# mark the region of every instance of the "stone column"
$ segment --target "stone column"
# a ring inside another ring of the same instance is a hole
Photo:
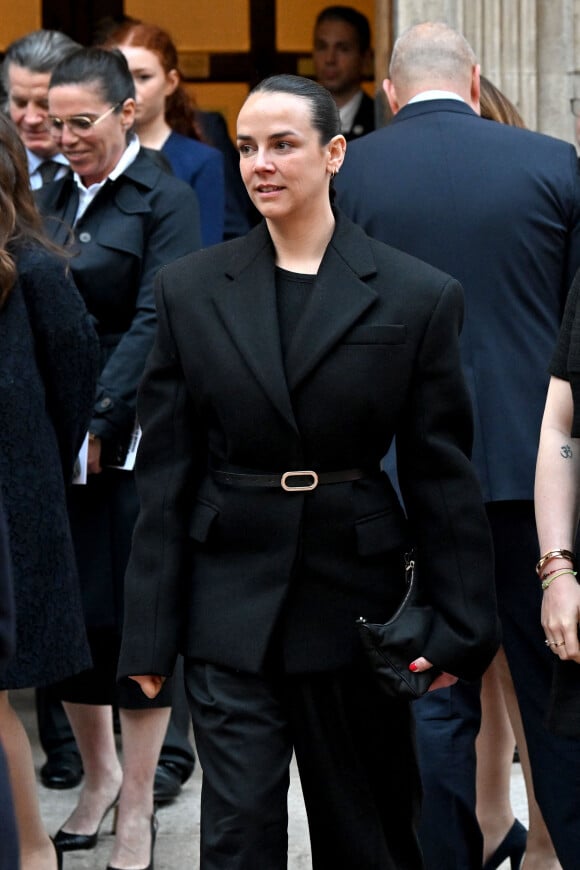
[[[425,20],[442,20],[463,32],[475,50],[483,72],[514,102],[529,127],[574,142],[574,127],[569,104],[570,96],[580,96],[580,0],[391,0],[376,0],[377,23],[391,8],[393,37],[412,24]],[[386,66],[379,48],[377,52],[377,81],[384,77]]]

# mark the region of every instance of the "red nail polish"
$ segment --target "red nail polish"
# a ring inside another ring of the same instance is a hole
[[[413,672],[417,671],[418,669],[418,668],[417,664],[413,662],[409,666],[409,670]]]

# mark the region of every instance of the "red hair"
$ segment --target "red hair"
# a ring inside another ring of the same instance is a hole
[[[177,49],[168,32],[155,25],[133,20],[127,20],[109,30],[103,45],[108,48],[120,47],[124,45],[143,48],[156,54],[166,75],[174,69],[178,72],[181,82],[181,75],[179,71]],[[196,117],[196,106],[181,83],[166,100],[165,109],[165,120],[173,130],[185,136],[199,140],[204,139]]]

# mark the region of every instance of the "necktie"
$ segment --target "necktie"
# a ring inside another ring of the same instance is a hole
[[[52,160],[46,160],[38,166],[38,171],[41,177],[43,186],[53,181],[60,167],[60,164]]]

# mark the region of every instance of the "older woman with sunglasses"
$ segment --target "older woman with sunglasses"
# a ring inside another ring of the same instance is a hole
[[[118,822],[111,863],[116,868],[150,868],[156,826],[153,811],[153,777],[171,706],[169,692],[151,705],[133,684],[116,687],[115,680],[122,618],[123,578],[138,504],[131,469],[124,466],[135,423],[136,391],[153,338],[156,322],[152,280],[161,266],[200,246],[198,203],[192,188],[163,171],[142,149],[132,130],[135,117],[135,94],[132,76],[121,53],[84,48],[60,63],[53,72],[49,93],[49,121],[51,132],[72,169],[72,175],[45,187],[37,196],[52,238],[72,247],[71,267],[76,283],[95,322],[101,345],[101,370],[89,432],[87,484],[76,487],[70,500],[70,517],[84,599],[85,614],[94,668],[59,686],[82,757],[86,780],[77,806],[54,839],[61,852],[95,847],[104,814],[118,801]],[[112,704],[119,705],[123,747],[123,768],[118,760],[113,729]]]

